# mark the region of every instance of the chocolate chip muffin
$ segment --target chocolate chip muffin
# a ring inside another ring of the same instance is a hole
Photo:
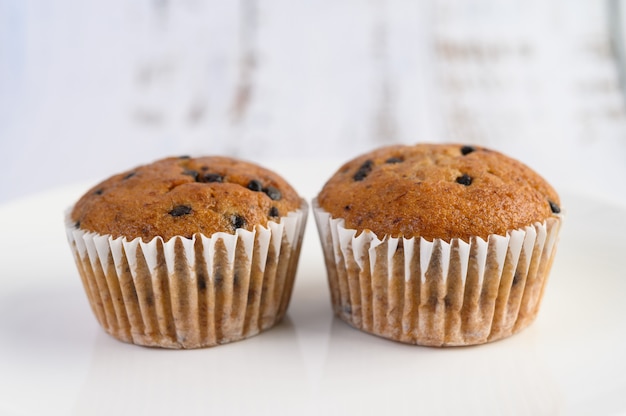
[[[307,205],[284,179],[274,172],[249,162],[218,156],[192,158],[184,156],[167,158],[112,176],[90,189],[68,212],[66,219],[67,234],[89,300],[96,317],[106,331],[120,340],[142,345],[175,348],[195,348],[215,345],[249,337],[276,324],[284,315],[290,299],[306,219]]]
[[[419,144],[411,146],[391,146],[378,149],[349,161],[328,180],[314,202],[316,218],[324,250],[333,306],[336,314],[355,327],[385,337],[409,343],[434,346],[479,344],[506,337],[528,326],[536,316],[554,254],[561,221],[559,197],[552,187],[539,175],[521,162],[484,147],[454,144]]]

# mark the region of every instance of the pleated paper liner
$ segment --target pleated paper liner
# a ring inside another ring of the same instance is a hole
[[[537,315],[555,253],[562,216],[553,216],[543,222],[508,232],[505,236],[491,234],[487,240],[474,236],[468,243],[460,239],[428,241],[422,238],[379,238],[368,230],[357,235],[356,230],[344,228],[344,220],[331,218],[314,200],[313,207],[325,258],[332,303],[335,314],[354,327],[373,334],[407,343],[431,346],[452,346],[481,344],[507,337],[527,327]]]
[[[76,229],[67,217],[66,222],[67,236],[90,304],[97,319],[106,332],[120,340],[140,345],[173,348],[196,348],[212,346],[247,338],[274,326],[285,314],[291,295],[306,222],[308,206],[303,200],[301,208],[281,218],[279,222],[269,221],[267,227],[258,226],[252,231],[237,229],[236,234],[218,233],[208,236],[197,234],[190,239],[178,236],[166,242],[159,236],[146,243],[139,238],[130,241],[123,237],[117,238]]]

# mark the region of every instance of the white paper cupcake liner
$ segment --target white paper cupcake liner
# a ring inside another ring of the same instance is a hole
[[[368,230],[357,235],[357,230],[345,228],[343,219],[334,219],[313,200],[313,209],[324,253],[333,308],[339,317],[354,327],[376,335],[407,343],[432,346],[472,345],[493,341],[509,336],[528,326],[537,314],[555,253],[562,216],[554,216],[541,223],[510,231],[504,236],[491,234],[487,240],[474,236],[468,243],[458,238],[448,242],[438,239],[431,241],[421,238],[379,238]]]
[[[250,337],[275,325],[285,314],[291,295],[307,217],[308,206],[304,200],[300,209],[281,218],[279,222],[269,221],[267,227],[258,226],[252,231],[237,229],[235,235],[221,232],[208,236],[197,234],[191,239],[177,236],[166,242],[159,236],[146,243],[139,238],[130,241],[123,237],[115,238],[77,229],[66,214],[66,232],[89,302],[98,321],[109,334],[123,341],[140,345],[173,348],[196,348],[217,345]]]

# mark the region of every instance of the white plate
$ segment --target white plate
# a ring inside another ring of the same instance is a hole
[[[182,351],[152,349],[121,343],[102,332],[90,310],[66,242],[62,224],[63,211],[87,186],[81,185],[50,192],[0,206],[0,414],[7,415],[216,414],[291,414],[452,414],[603,415],[626,414],[626,278],[623,266],[626,230],[626,207],[570,194],[563,197],[567,215],[557,258],[538,320],[528,329],[509,339],[477,347],[438,349],[403,345],[357,331],[332,316],[322,256],[312,218],[309,222],[295,289],[287,318],[277,327],[254,338],[209,349]],[[311,178],[305,195],[311,196],[322,183]],[[311,172],[300,172],[304,182]],[[315,177],[328,177],[329,169]]]

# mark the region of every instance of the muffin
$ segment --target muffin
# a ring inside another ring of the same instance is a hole
[[[315,216],[323,248],[334,312],[350,325],[367,332],[401,342],[432,346],[452,346],[481,344],[510,336],[528,326],[536,317],[554,256],[562,218],[559,196],[547,182],[527,166],[498,152],[481,147],[453,144],[419,144],[411,146],[396,145],[375,150],[344,164],[327,182],[313,203]]]
[[[66,214],[67,236],[92,310],[104,330],[119,340],[140,345],[173,348],[195,348],[211,346],[247,338],[273,326],[284,316],[290,299],[306,220],[307,204],[285,180],[275,173],[251,163],[224,157],[192,157],[182,156],[163,159],[113,176],[90,189]]]

